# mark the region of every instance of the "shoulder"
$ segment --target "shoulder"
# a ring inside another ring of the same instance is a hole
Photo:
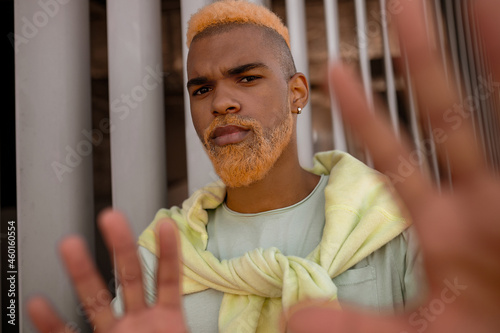
[[[417,278],[414,274],[414,265],[416,265],[415,257],[418,251],[414,243],[414,232],[409,228],[401,233],[386,244],[337,277],[333,279],[338,288],[339,300],[345,304],[381,312],[400,312],[404,310],[409,299],[414,296],[416,288]]]

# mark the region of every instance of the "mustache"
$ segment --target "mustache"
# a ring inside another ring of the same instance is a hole
[[[247,128],[251,131],[255,131],[258,128],[260,128],[260,124],[256,120],[252,118],[247,116],[243,116],[235,114],[228,114],[224,116],[219,116],[215,118],[208,128],[204,132],[204,144],[208,145],[210,141],[213,136],[214,132],[218,127],[232,125],[239,126]]]

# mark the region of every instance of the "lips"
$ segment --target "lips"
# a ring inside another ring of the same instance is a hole
[[[228,125],[224,126],[218,127],[213,131],[212,138],[215,144],[221,146],[229,144],[233,144],[241,142],[249,133],[250,129],[234,125]]]

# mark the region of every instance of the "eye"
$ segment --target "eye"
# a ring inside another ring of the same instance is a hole
[[[246,76],[242,78],[239,82],[244,83],[249,83],[260,78],[259,76]]]
[[[209,87],[203,87],[201,88],[200,88],[194,91],[192,95],[195,96],[204,94],[210,91],[212,89]]]

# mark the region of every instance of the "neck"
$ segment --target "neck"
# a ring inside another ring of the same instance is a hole
[[[277,209],[292,205],[302,200],[310,194],[318,183],[320,177],[310,173],[300,167],[296,149],[293,150],[288,147],[268,173],[265,178],[246,187],[231,188],[227,188],[226,204],[231,210],[242,213],[255,213]]]

